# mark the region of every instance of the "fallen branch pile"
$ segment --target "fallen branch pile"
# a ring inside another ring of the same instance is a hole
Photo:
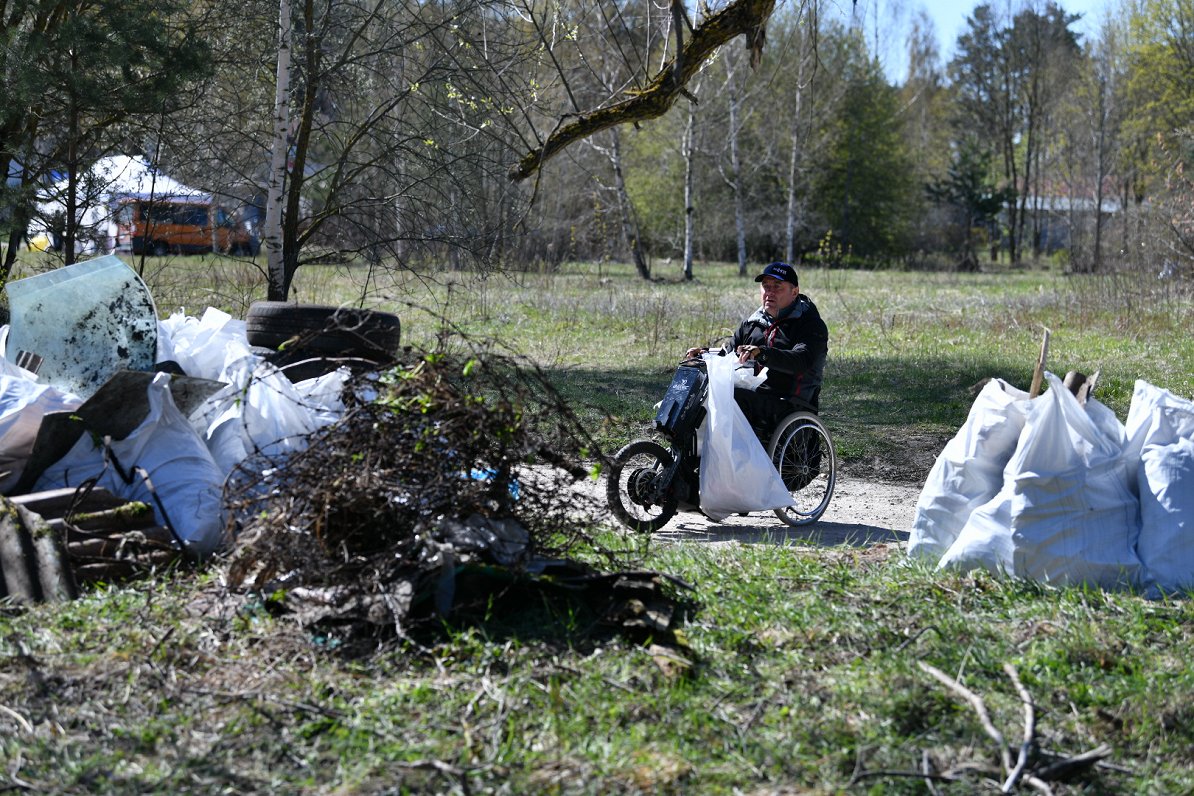
[[[656,595],[667,592],[668,580],[647,572],[607,576],[573,559],[577,553],[626,569],[621,556],[599,546],[589,534],[599,510],[594,490],[577,488],[590,474],[584,460],[598,457],[598,449],[567,404],[534,366],[496,355],[454,357],[428,354],[377,377],[359,376],[348,386],[349,404],[341,420],[311,436],[306,450],[277,462],[251,461],[236,474],[230,505],[236,521],[229,583],[271,596],[304,625],[343,636],[401,634],[419,617],[446,615],[469,603],[487,605],[497,593],[536,583],[549,591],[601,592],[607,617],[618,615],[616,590],[624,609],[644,587]],[[653,630],[666,633],[672,611],[652,612],[669,620]]]

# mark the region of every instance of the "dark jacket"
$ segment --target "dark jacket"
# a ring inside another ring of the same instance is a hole
[[[801,399],[817,408],[828,347],[828,331],[814,303],[805,294],[800,294],[793,306],[776,321],[760,307],[744,320],[734,335],[729,354],[742,345],[755,345],[763,348],[756,361],[768,369],[767,378],[757,391]]]

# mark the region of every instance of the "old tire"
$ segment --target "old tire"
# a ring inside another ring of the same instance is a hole
[[[250,345],[286,351],[291,361],[311,357],[344,357],[365,359],[376,362],[392,361],[400,343],[400,320],[396,314],[353,308],[269,301],[261,301],[251,305],[246,316],[246,332]]]

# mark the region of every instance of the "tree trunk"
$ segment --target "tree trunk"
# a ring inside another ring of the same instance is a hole
[[[1107,152],[1106,137],[1108,124],[1107,103],[1107,87],[1105,79],[1100,77],[1099,85],[1096,157],[1096,171],[1093,254],[1089,267],[1090,273],[1100,269],[1102,254],[1102,238],[1104,226],[1102,207],[1104,195],[1104,181],[1107,175]]]
[[[796,259],[795,244],[800,202],[797,180],[804,142],[801,135],[803,121],[802,112],[805,84],[805,69],[804,44],[805,38],[802,33],[797,59],[796,91],[791,112],[792,125],[790,138],[791,150],[788,173],[788,187],[786,225],[785,261],[794,265]]]
[[[21,183],[19,188],[21,199],[13,205],[8,238],[8,247],[4,254],[3,264],[0,268],[0,284],[6,283],[10,276],[19,252],[22,242],[26,235],[31,216],[29,203],[26,199],[27,189],[27,174],[22,163]],[[14,159],[10,156],[2,165],[4,174],[8,174]]]
[[[684,190],[685,223],[684,240],[684,255],[683,272],[685,280],[691,280],[693,276],[693,253],[694,219],[693,192],[694,176],[694,136],[696,109],[695,104],[690,102],[688,119],[683,138],[683,157],[685,165]]]
[[[268,299],[272,301],[286,301],[289,293],[289,281],[284,254],[282,231],[282,209],[289,151],[289,86],[292,28],[290,0],[279,0],[279,32],[274,110],[273,115],[274,126],[263,235],[267,255]]]
[[[619,128],[611,128],[612,145],[611,160],[614,173],[616,194],[623,233],[631,252],[637,272],[641,278],[650,280],[650,269],[646,260],[636,222],[633,215],[631,203],[626,189],[622,165]]]
[[[305,44],[303,70],[305,79],[302,103],[293,137],[293,154],[286,187],[286,207],[282,217],[283,268],[285,278],[283,289],[285,295],[289,295],[293,279],[299,265],[300,239],[300,225],[302,221],[302,196],[305,185],[306,156],[309,150],[318,96],[321,86],[321,38],[315,32],[317,24],[313,0],[305,0],[303,7],[304,28],[307,32],[303,39]]]
[[[63,240],[64,265],[70,265],[76,262],[76,242],[78,227],[78,186],[79,168],[78,159],[79,111],[73,95],[70,99],[67,150],[67,193],[65,201],[65,222]],[[77,59],[72,56],[72,66]]]
[[[732,189],[734,197],[737,253],[739,276],[747,275],[747,263],[745,213],[742,192],[741,163],[738,142],[739,126],[738,122],[739,98],[734,84],[733,57],[729,52],[724,52],[723,56],[727,77],[729,124],[728,130],[731,156]]]

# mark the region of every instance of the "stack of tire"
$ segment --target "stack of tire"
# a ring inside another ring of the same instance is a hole
[[[345,365],[356,371],[376,368],[394,362],[400,343],[400,321],[396,314],[366,309],[260,300],[251,305],[246,316],[246,330],[249,344],[262,350],[267,360],[279,366],[293,382],[319,376]]]

